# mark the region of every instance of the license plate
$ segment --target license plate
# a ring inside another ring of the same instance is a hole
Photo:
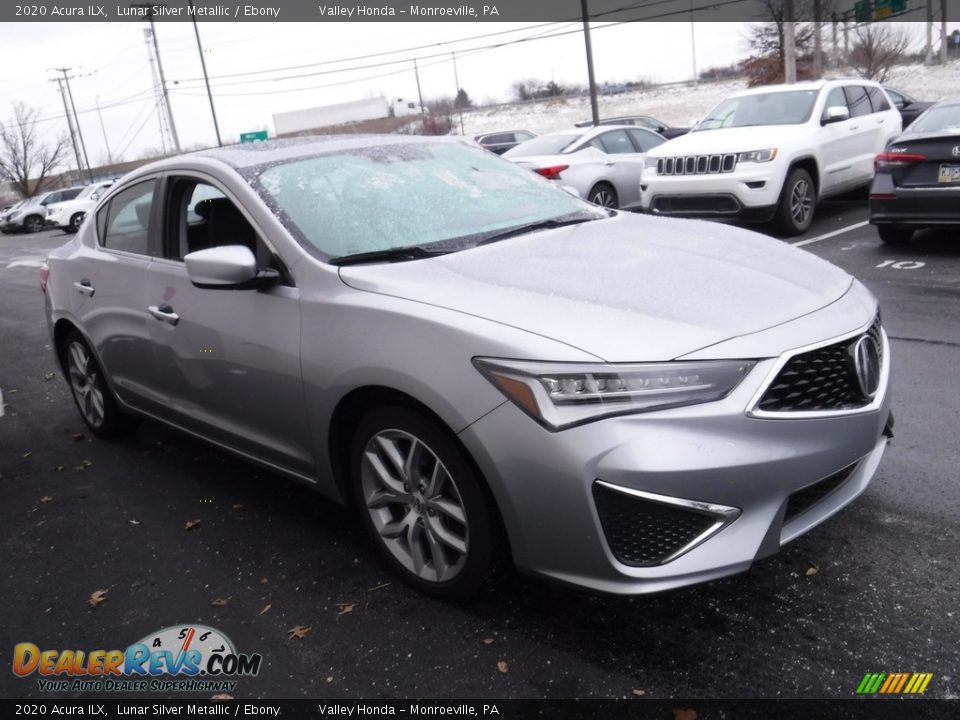
[[[960,164],[941,164],[939,170],[939,183],[960,183]]]

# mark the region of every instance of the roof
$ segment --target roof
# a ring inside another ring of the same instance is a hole
[[[801,91],[808,90],[819,90],[827,86],[832,86],[851,84],[879,86],[875,81],[852,77],[848,78],[824,79],[787,84],[787,83],[759,86],[734,93],[731,97],[735,97],[775,92]]]
[[[210,158],[224,163],[238,170],[277,162],[377,146],[408,144],[439,143],[464,140],[458,137],[454,139],[442,136],[365,135],[335,135],[294,137],[215,148],[192,153],[191,156]]]

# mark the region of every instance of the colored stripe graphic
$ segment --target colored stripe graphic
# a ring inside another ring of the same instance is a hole
[[[933,677],[933,673],[866,673],[856,690],[856,694],[923,694]]]

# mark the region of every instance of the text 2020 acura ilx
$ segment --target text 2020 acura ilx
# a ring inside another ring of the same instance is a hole
[[[131,415],[152,417],[312,486],[332,499],[357,505],[362,523],[387,562],[410,584],[441,597],[465,597],[482,586],[501,547],[519,570],[602,592],[630,594],[660,591],[737,573],[828,518],[864,491],[881,462],[889,425],[889,348],[874,296],[847,273],[801,250],[735,227],[620,213],[590,205],[522,168],[454,138],[359,137],[298,139],[203,152],[148,164],[112,186],[75,238],[51,254],[40,275],[55,349],[83,419],[101,437],[123,429]]]

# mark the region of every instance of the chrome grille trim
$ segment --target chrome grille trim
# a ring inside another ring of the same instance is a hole
[[[701,175],[733,172],[736,166],[736,155],[732,154],[718,155],[700,155],[676,157],[658,158],[656,169],[658,175]]]

